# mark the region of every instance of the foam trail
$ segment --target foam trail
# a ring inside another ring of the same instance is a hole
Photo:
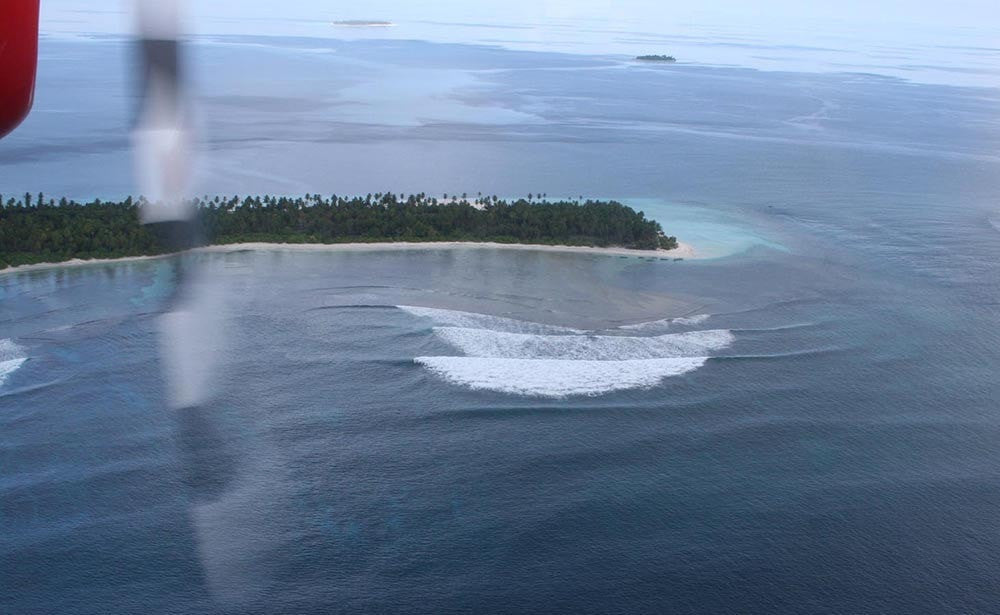
[[[418,357],[415,361],[446,381],[476,390],[486,390],[519,395],[558,398],[573,396],[596,396],[622,390],[652,388],[668,377],[681,375],[698,369],[707,361],[707,357],[694,357],[615,361],[590,361],[547,359],[509,359],[466,357]]]
[[[7,381],[8,377],[21,367],[27,360],[26,351],[9,339],[0,340],[0,387]]]
[[[443,309],[412,306],[395,306],[399,309],[414,316],[433,320],[436,324],[451,327],[486,329],[503,332],[516,333],[545,334],[578,334],[584,331],[566,327],[554,326],[483,314]]]
[[[732,344],[736,337],[728,330],[698,331],[654,337],[635,337],[580,335],[536,335],[450,327],[441,327],[434,329],[438,336],[467,355],[474,357],[521,359],[563,359],[581,361],[620,361],[669,358],[702,357],[711,351],[725,348]]]

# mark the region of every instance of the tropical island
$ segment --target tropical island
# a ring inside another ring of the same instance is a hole
[[[493,196],[446,195],[441,199],[424,194],[406,195],[379,193],[353,197],[309,195],[295,198],[271,196],[202,197],[193,201],[199,213],[198,223],[206,245],[220,246],[249,243],[278,244],[339,244],[465,242],[618,248],[629,250],[675,250],[679,245],[676,238],[666,235],[658,222],[647,219],[644,214],[615,201],[575,200],[550,201],[540,195],[510,201]],[[0,269],[23,265],[64,262],[79,259],[108,259],[162,255],[171,252],[139,219],[139,208],[148,205],[142,198],[113,202],[94,201],[85,203],[28,194],[0,202]]]
[[[653,62],[670,63],[674,63],[677,61],[675,57],[667,55],[644,55],[636,57],[636,61]]]

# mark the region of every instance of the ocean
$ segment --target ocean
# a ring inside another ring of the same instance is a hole
[[[242,251],[187,256],[211,272],[222,330],[213,400],[198,411],[166,410],[156,331],[173,283],[170,262],[153,260],[0,275],[0,611],[7,613],[776,613],[992,613],[1000,601],[1000,378],[1000,90],[851,70],[790,71],[710,64],[638,65],[621,56],[413,40],[217,35],[193,42],[204,139],[199,189],[209,194],[362,194],[379,191],[614,198],[646,212],[705,258],[680,260],[488,249],[337,252]],[[134,191],[129,160],[128,40],[112,35],[45,38],[36,115],[0,146],[0,192],[117,199]]]

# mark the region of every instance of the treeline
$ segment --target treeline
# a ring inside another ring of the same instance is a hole
[[[422,194],[408,196],[386,193],[355,197],[307,195],[299,198],[265,196],[195,199],[204,236],[209,245],[249,242],[301,243],[477,241],[623,247],[637,249],[676,248],[676,238],[665,236],[658,222],[647,220],[643,214],[614,201],[550,201],[533,198],[508,201],[493,197],[439,199]],[[139,220],[139,207],[146,205],[143,200],[79,203],[63,199],[58,203],[40,194],[0,202],[0,268],[42,262],[57,262],[77,258],[112,258],[161,254],[168,250]]]

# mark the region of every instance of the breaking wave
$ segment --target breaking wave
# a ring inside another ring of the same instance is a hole
[[[634,331],[638,331],[663,330],[668,329],[672,326],[696,326],[702,324],[712,317],[708,314],[700,314],[691,316],[659,320],[618,327],[619,330]]]
[[[22,366],[27,360],[26,354],[24,349],[8,339],[4,339],[0,341],[0,387],[4,384],[10,375]]]
[[[577,361],[614,361],[692,357],[703,357],[710,351],[725,348],[735,340],[733,334],[727,330],[700,331],[651,337],[598,336],[594,335],[538,335],[509,333],[478,329],[439,327],[434,330],[441,339],[470,356],[480,357],[520,359],[563,359]]]
[[[577,329],[541,324],[495,316],[444,309],[410,306],[396,306],[401,310],[414,316],[431,319],[437,324],[452,327],[485,329],[501,332],[541,334],[562,334],[584,333]]]
[[[701,314],[687,317],[677,318],[673,320],[673,324],[687,326],[693,326],[701,324],[707,321],[711,316],[708,314]]]
[[[736,339],[729,330],[708,330],[650,336],[598,335],[588,332],[480,314],[438,309],[400,306],[406,313],[435,321],[434,335],[466,356],[434,356],[416,357],[415,362],[446,382],[476,390],[486,390],[518,395],[557,398],[582,395],[593,396],[629,389],[647,389],[658,385],[666,378],[686,374],[703,366],[713,352],[729,347]]]

